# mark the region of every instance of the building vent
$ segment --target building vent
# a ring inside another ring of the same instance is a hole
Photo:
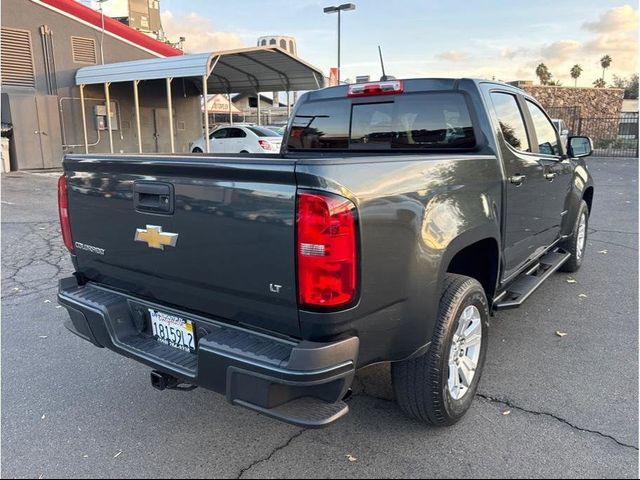
[[[34,65],[30,31],[1,27],[2,40],[0,43],[0,50],[2,77],[2,85],[7,86],[11,86],[35,88],[35,78]]]
[[[73,61],[77,63],[97,64],[96,45],[94,39],[72,36],[71,39]]]

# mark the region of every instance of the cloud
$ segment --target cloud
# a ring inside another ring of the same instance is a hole
[[[582,27],[587,30],[600,33],[617,33],[631,31],[637,31],[638,27],[638,11],[629,5],[612,8],[601,14],[598,20],[591,22],[587,22],[583,23]]]
[[[569,60],[577,57],[582,46],[582,44],[574,40],[560,40],[544,46],[540,48],[540,53],[545,60],[545,62],[551,65],[559,65]]]
[[[193,53],[211,51],[216,51],[242,48],[246,46],[239,35],[235,33],[215,31],[213,23],[209,19],[195,13],[191,13],[184,15],[174,15],[172,11],[167,10],[161,13],[162,25],[166,35],[171,41],[177,41],[182,36],[186,38],[183,45],[186,53]]]
[[[437,55],[437,58],[442,60],[454,62],[459,62],[467,59],[468,55],[464,52],[459,51],[455,50],[449,50],[451,51],[444,52]]]

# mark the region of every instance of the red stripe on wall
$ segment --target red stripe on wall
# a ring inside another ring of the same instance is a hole
[[[104,16],[104,26],[106,31],[129,41],[135,44],[164,56],[172,56],[183,55],[182,51],[172,47],[169,45],[154,39],[120,22],[109,17]],[[74,0],[41,0],[42,2],[60,10],[68,14],[93,25],[102,29],[102,17],[100,13]]]

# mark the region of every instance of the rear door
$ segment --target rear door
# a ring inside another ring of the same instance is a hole
[[[539,254],[545,246],[544,233],[548,227],[545,196],[547,184],[544,176],[545,168],[533,150],[533,140],[527,131],[523,107],[517,95],[506,91],[492,90],[490,95],[498,125],[501,152],[506,172],[506,197],[504,239],[505,278],[517,270],[523,263]]]
[[[244,150],[249,151],[246,144],[247,140],[247,133],[243,130],[239,128],[235,127],[236,128],[229,128],[228,138],[226,141],[226,153],[238,153]]]
[[[540,233],[540,240],[547,246],[553,243],[559,236],[562,217],[567,214],[565,203],[569,190],[572,177],[572,167],[570,161],[564,154],[559,135],[552,122],[545,113],[542,108],[530,99],[526,99],[525,103],[530,121],[530,129],[534,140],[533,150],[537,153],[538,161],[543,168],[543,175],[546,180],[542,183],[539,201],[543,207],[541,214],[544,228]],[[560,121],[561,128],[564,127],[564,122]]]
[[[68,174],[70,217],[79,273],[89,280],[142,298],[239,324],[245,324],[291,336],[299,336],[295,266],[295,185],[294,162],[277,158],[241,159],[218,157],[134,157],[93,158],[88,163],[85,156],[67,156],[64,170]]]

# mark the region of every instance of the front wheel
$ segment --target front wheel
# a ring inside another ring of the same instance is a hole
[[[581,203],[571,236],[562,244],[562,248],[571,254],[570,258],[561,266],[560,270],[564,272],[575,272],[580,269],[584,258],[586,247],[588,225],[589,209],[584,199]]]
[[[394,392],[399,406],[409,415],[421,421],[437,426],[452,425],[462,418],[471,405],[477,389],[486,355],[489,321],[489,307],[484,290],[478,281],[469,277],[453,274],[446,274],[440,303],[438,320],[428,351],[420,357],[393,363],[391,369]]]

